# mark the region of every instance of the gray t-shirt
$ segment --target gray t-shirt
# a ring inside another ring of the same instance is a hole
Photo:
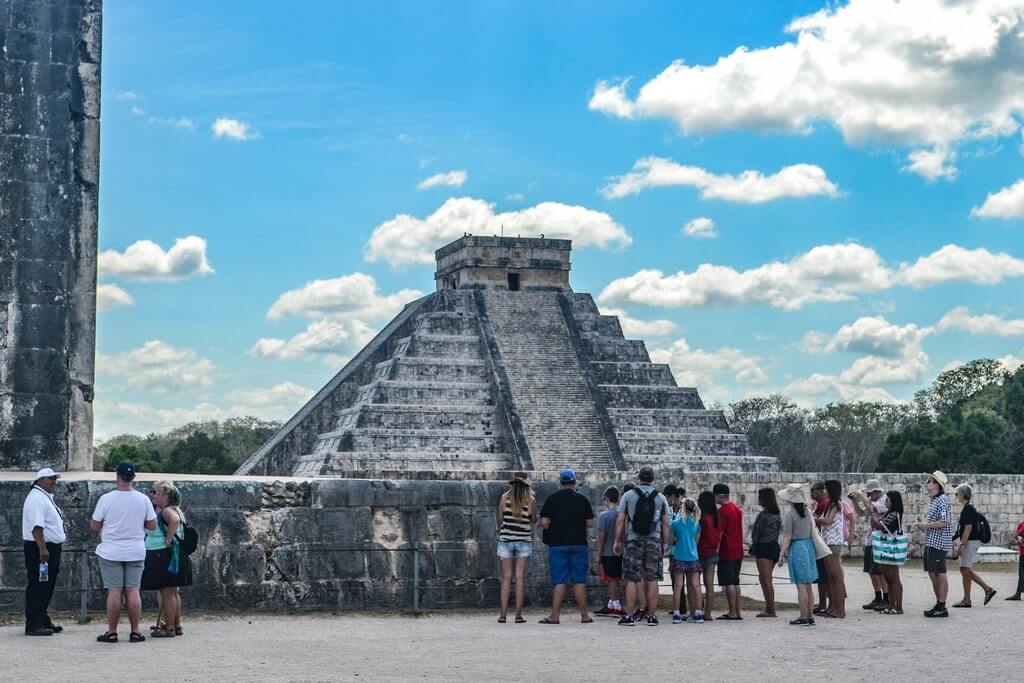
[[[783,514],[782,521],[782,535],[789,537],[793,540],[803,539],[811,537],[813,525],[813,515],[810,509],[805,510],[806,516],[801,518],[795,509],[791,507]]]
[[[603,545],[601,549],[601,557],[608,557],[615,556],[614,548],[615,538],[615,528],[618,512],[616,508],[612,508],[606,510],[599,515],[597,526],[598,532],[603,531],[605,535]]]
[[[629,491],[619,500],[618,512],[626,512],[627,516],[626,523],[627,541],[634,540],[640,537],[633,531],[631,522],[633,518],[639,498],[638,490],[648,493],[655,490],[653,486],[642,484],[637,488]],[[661,525],[662,517],[669,511],[669,504],[664,494],[658,493],[655,499],[655,515],[651,534],[646,538],[661,539]]]

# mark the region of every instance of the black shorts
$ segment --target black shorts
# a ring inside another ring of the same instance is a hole
[[[776,541],[755,543],[751,548],[751,554],[757,559],[767,559],[777,563],[780,556],[780,544]]]
[[[621,578],[622,574],[622,556],[601,556],[601,565],[605,575],[609,578],[616,579]]]
[[[924,568],[927,573],[946,574],[946,563],[947,551],[925,546],[923,558]]]
[[[863,572],[872,575],[879,576],[883,574],[881,568],[873,559],[873,550],[872,546],[864,546],[863,565]]]
[[[718,584],[721,586],[740,585],[740,576],[742,564],[742,559],[732,560],[720,559],[717,568],[717,574]]]
[[[828,585],[828,575],[824,560],[816,560],[816,562],[818,577],[815,583],[818,585]]]

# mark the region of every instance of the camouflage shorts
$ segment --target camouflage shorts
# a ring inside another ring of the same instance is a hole
[[[660,539],[651,537],[645,537],[628,541],[626,545],[623,560],[623,580],[628,582],[647,581],[660,581],[662,577],[662,548]]]

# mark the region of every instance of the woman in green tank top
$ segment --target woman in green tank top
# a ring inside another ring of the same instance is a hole
[[[183,584],[187,559],[179,550],[180,541],[184,538],[184,517],[180,509],[180,493],[171,481],[156,482],[149,493],[158,515],[157,529],[147,531],[145,539],[147,554],[142,583],[143,590],[158,590],[159,613],[157,623],[151,630],[153,637],[164,638],[182,635],[181,622],[181,602],[177,587]]]

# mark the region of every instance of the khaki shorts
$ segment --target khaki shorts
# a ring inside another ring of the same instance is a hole
[[[127,588],[139,590],[145,563],[143,560],[128,562],[107,560],[101,557],[97,557],[104,588],[109,589]]]
[[[972,567],[977,555],[979,549],[981,545],[981,541],[977,540],[970,540],[961,545],[959,553],[960,555],[960,568],[968,568]]]

